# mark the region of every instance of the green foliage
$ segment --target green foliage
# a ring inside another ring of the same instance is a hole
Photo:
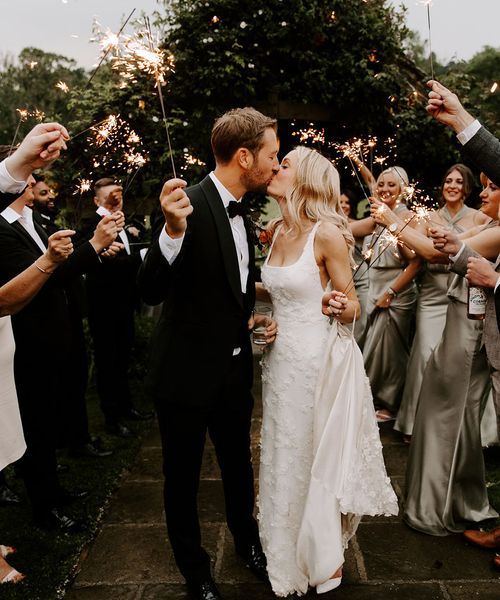
[[[26,109],[32,112],[39,110],[45,114],[45,120],[57,120],[64,123],[68,122],[69,114],[66,93],[55,86],[61,81],[67,84],[70,89],[81,86],[85,79],[85,73],[83,69],[77,67],[75,61],[53,53],[47,53],[35,48],[25,48],[20,54],[16,63],[6,58],[0,66],[1,75],[0,84],[0,143],[7,144],[12,143],[13,135],[20,120],[20,116],[16,109]],[[18,142],[31,129],[36,122],[36,118],[32,116],[21,123],[19,129]]]
[[[175,71],[162,87],[177,173],[190,182],[198,181],[213,165],[209,139],[214,119],[231,107],[250,105],[278,118],[282,153],[297,143],[296,131],[311,126],[325,131],[325,143],[315,147],[336,159],[331,142],[342,143],[354,137],[378,136],[377,154],[387,154],[381,140],[391,137],[396,145],[387,164],[395,162],[407,168],[410,178],[432,193],[448,165],[460,158],[453,134],[427,116],[425,80],[429,78],[430,62],[426,45],[404,25],[404,13],[388,6],[386,0],[266,0],[163,0],[163,9],[157,13],[155,26],[164,31],[163,46],[175,55]],[[161,183],[173,174],[156,83],[151,76],[141,73],[124,88],[116,71],[105,61],[89,85],[89,76],[70,59],[35,49],[24,49],[17,62],[5,61],[0,67],[0,142],[10,144],[19,124],[18,140],[35,122],[33,118],[20,123],[16,107],[43,111],[48,119],[58,119],[68,126],[73,138],[63,161],[56,162],[50,175],[58,187],[62,222],[74,226],[93,208],[91,192],[78,193],[78,181],[112,175],[121,179],[126,189],[126,208],[129,213],[148,214],[156,204]],[[443,65],[433,57],[434,72],[494,132],[500,127],[500,92],[490,93],[491,86],[498,78],[499,50],[487,47],[470,61]],[[88,129],[112,114],[120,116],[142,139],[147,164],[138,170],[122,162],[123,150],[113,145],[99,148]],[[337,161],[344,180],[351,175],[349,162]],[[61,80],[69,86],[68,95],[55,86]],[[250,201],[257,209],[263,203],[260,197]],[[349,185],[358,186],[355,179]]]

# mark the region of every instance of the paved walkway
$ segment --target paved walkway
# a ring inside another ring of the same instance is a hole
[[[81,559],[80,572],[66,600],[188,600],[185,588],[177,571],[167,539],[162,502],[161,450],[158,430],[155,425],[144,441],[135,465],[124,478],[105,515],[101,532]],[[490,567],[491,553],[465,545],[459,535],[437,538],[417,533],[408,528],[397,518],[365,518],[347,552],[343,585],[339,589],[322,596],[323,600],[500,600],[500,574]],[[224,523],[224,515],[222,487],[213,449],[209,446],[204,460],[199,502],[204,544],[215,561],[214,574],[225,600],[273,600],[275,596],[267,586],[256,581],[235,555],[231,537]],[[383,424],[382,435],[387,468],[397,493],[401,499],[408,448],[391,430],[390,424]],[[260,400],[260,384],[255,384],[256,407],[253,423],[253,451],[258,465],[258,438],[261,419]],[[306,598],[317,597],[311,591]]]

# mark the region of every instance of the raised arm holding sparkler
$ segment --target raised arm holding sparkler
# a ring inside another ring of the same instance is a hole
[[[57,123],[42,123],[37,125],[29,132],[20,145],[10,156],[5,159],[5,165],[11,177],[16,180],[21,181],[26,181],[33,170],[40,168],[45,168],[58,158],[62,150],[66,149],[66,142],[70,137],[65,127]]]
[[[488,176],[496,185],[500,186],[500,141],[488,131],[464,108],[455,94],[437,81],[431,79],[427,84],[431,89],[426,110],[438,121],[452,128],[457,134],[458,139],[462,145],[462,154]]]

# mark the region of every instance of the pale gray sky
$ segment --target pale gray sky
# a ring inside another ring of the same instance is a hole
[[[93,18],[97,17],[102,26],[117,32],[123,20],[135,6],[137,15],[142,9],[149,15],[157,6],[156,0],[0,0],[0,55],[10,54],[17,56],[21,49],[28,46],[34,46],[46,51],[51,51],[76,59],[78,64],[90,70],[98,59],[100,49],[98,45],[89,43]],[[453,58],[468,59],[485,45],[500,47],[500,0],[432,0],[431,11],[432,48],[443,63]],[[387,0],[393,4],[403,4],[408,7],[408,23],[411,28],[420,32],[423,40],[428,38],[427,12],[423,0]]]
[[[453,59],[468,60],[485,45],[500,47],[500,0],[432,0],[430,7],[432,48],[441,62],[445,64]],[[407,23],[410,28],[419,32],[423,40],[428,40],[429,34],[426,0],[390,0],[391,4],[398,6],[402,4],[407,7]]]

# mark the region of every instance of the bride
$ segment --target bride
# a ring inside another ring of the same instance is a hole
[[[259,525],[262,544],[267,559],[269,576],[274,593],[281,597],[296,593],[303,596],[311,585],[320,593],[337,587],[341,581],[344,550],[363,514],[397,514],[397,501],[385,471],[369,386],[363,367],[361,354],[350,332],[342,323],[350,323],[359,315],[359,306],[353,286],[350,256],[354,242],[339,203],[339,175],[331,162],[314,150],[298,146],[283,159],[280,170],[268,187],[268,193],[278,201],[282,217],[269,225],[274,234],[271,248],[262,270],[262,284],[257,284],[257,299],[271,302],[280,333],[273,346],[266,350],[263,360],[263,408],[262,443],[259,488]],[[331,327],[321,310],[323,301],[325,313],[333,316]]]

